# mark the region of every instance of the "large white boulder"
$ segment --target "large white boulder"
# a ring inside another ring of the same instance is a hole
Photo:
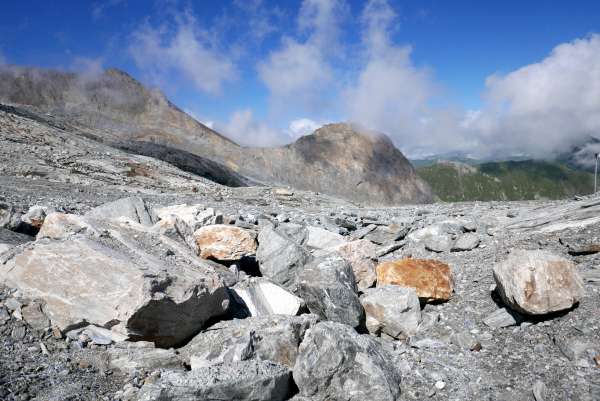
[[[579,275],[575,265],[570,261],[562,257],[546,251],[514,250],[506,260],[495,265],[493,269],[494,278],[496,282],[498,292],[507,307],[522,313],[532,315],[541,315],[568,309],[575,305],[584,295],[584,288],[583,281]]]
[[[414,288],[406,288],[393,285],[386,285],[382,287],[366,289],[360,300],[365,310],[366,316],[366,326],[369,332],[375,335],[384,335],[396,339],[403,338],[407,338],[416,334],[421,320],[421,311],[419,299]]]
[[[90,218],[79,221],[74,217],[56,216],[48,222],[55,227],[42,228],[42,238],[22,248],[0,267],[0,283],[20,289],[25,297],[44,300],[45,310],[53,324],[64,331],[87,324],[92,324],[119,332],[134,340],[151,341],[162,347],[178,345],[196,334],[208,320],[225,313],[229,305],[229,296],[218,271],[199,259],[187,248],[178,246],[172,241],[155,233],[152,229],[132,221],[115,219],[102,221]]]

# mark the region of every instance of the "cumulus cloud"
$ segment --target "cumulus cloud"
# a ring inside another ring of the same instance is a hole
[[[361,16],[363,50],[361,55],[364,62],[360,67],[358,74],[344,90],[342,96],[346,116],[349,120],[375,130],[388,134],[403,151],[413,155],[422,155],[428,152],[446,151],[459,142],[466,143],[466,138],[457,138],[461,133],[456,129],[460,118],[460,110],[435,108],[431,106],[432,101],[440,94],[440,88],[429,69],[416,66],[411,59],[412,47],[393,44],[391,37],[399,17],[386,0],[371,0],[366,3]]]
[[[319,49],[311,44],[306,44],[299,43],[292,39],[286,39],[283,48],[271,54],[266,62],[259,65],[259,74],[269,89],[271,96],[279,100],[296,100],[298,96],[308,100],[310,95],[314,95],[319,85],[326,85],[332,75],[331,70]]]
[[[129,51],[139,69],[149,75],[151,79],[160,83],[181,75],[194,85],[200,91],[211,94],[220,94],[224,84],[235,79],[237,75],[237,71],[233,62],[219,46],[213,41],[208,33],[200,29],[197,22],[191,13],[186,12],[177,16],[172,24],[163,24],[159,26],[154,26],[147,22],[138,28],[132,35],[132,41],[129,47]]]
[[[548,57],[537,63],[526,66],[505,75],[493,75],[487,79],[485,95],[487,103],[480,115],[470,124],[470,128],[480,137],[482,147],[491,151],[508,154],[520,152],[540,157],[563,152],[592,136],[600,134],[600,35],[591,35],[589,37],[562,44],[554,48]]]
[[[341,21],[346,12],[345,3],[337,0],[304,0],[300,9],[298,19],[298,27],[301,33],[306,35],[306,39],[302,40],[289,37],[284,37],[280,48],[270,53],[266,60],[258,64],[258,72],[260,77],[269,90],[270,94],[271,105],[279,112],[282,104],[287,108],[308,109],[313,111],[321,106],[326,93],[323,89],[332,86],[334,73],[331,63],[330,56],[335,51],[339,36]]]
[[[215,128],[223,133],[229,138],[241,145],[257,147],[265,147],[283,144],[281,131],[275,129],[263,122],[256,120],[251,109],[245,109],[239,110],[233,113],[229,121],[223,125],[219,125]]]
[[[324,123],[317,122],[312,120],[308,118],[299,118],[291,121],[286,131],[286,132],[291,139],[295,140],[302,136],[307,135],[313,133],[317,129],[321,127]]]

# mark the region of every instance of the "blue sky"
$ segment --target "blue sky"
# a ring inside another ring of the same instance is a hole
[[[7,1],[0,16],[0,60],[10,64],[88,71],[114,66],[122,69],[149,85],[160,87],[175,104],[242,143],[265,145],[287,142],[326,121],[351,120],[388,133],[401,148],[414,155],[461,149],[473,153],[530,153],[542,134],[555,140],[543,150],[550,153],[573,139],[593,133],[597,128],[595,109],[590,102],[600,96],[594,84],[583,105],[578,104],[557,124],[554,114],[562,105],[549,103],[543,97],[573,94],[599,79],[595,54],[600,40],[594,33],[600,32],[600,2],[596,1],[489,1],[377,0],[229,1],[175,1],[109,0],[104,2],[66,1]],[[547,84],[581,70],[577,57],[588,66],[587,85],[577,81],[558,89],[553,86],[537,95],[540,79]],[[579,113],[593,114],[588,124],[575,123],[573,116]],[[541,115],[548,114],[548,127],[532,122]],[[541,98],[533,108],[530,103],[533,94]],[[561,66],[575,57],[575,62],[564,71]],[[549,132],[558,124],[560,132]]]

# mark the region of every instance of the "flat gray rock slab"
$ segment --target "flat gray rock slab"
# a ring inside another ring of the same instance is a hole
[[[258,401],[282,401],[287,399],[290,391],[291,372],[288,368],[268,361],[251,360],[221,364],[216,364],[188,372],[172,371],[164,371],[156,384],[147,384],[142,387],[138,395],[137,401],[183,401],[216,400],[243,401],[249,400]]]

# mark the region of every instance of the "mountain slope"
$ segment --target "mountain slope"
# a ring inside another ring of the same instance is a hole
[[[379,204],[421,203],[432,201],[430,189],[418,176],[410,163],[385,135],[365,130],[350,124],[338,123],[325,126],[289,145],[279,148],[252,149],[251,166],[244,171],[251,176],[258,173],[256,177],[262,180],[274,180],[302,189],[309,189],[365,203]]]
[[[207,177],[216,177],[218,182],[242,185],[254,182],[293,186],[301,189],[317,191],[358,202],[383,205],[427,202],[432,199],[428,187],[416,174],[410,163],[387,137],[345,124],[328,126],[287,146],[276,148],[244,148],[190,117],[167,100],[160,91],[148,89],[124,72],[111,68],[99,76],[89,77],[63,72],[17,67],[0,67],[0,102],[30,106],[35,114],[48,114],[66,128],[127,150],[131,152],[158,158]],[[195,159],[196,156],[218,164],[216,165]]]
[[[548,199],[558,199],[570,197],[579,194],[587,194],[593,192],[593,175],[585,172],[574,170],[560,163],[554,162],[528,160],[524,161],[490,162],[480,164],[475,166],[457,162],[439,162],[433,165],[417,168],[418,173],[431,187],[440,200],[451,202],[456,201],[472,201]]]

